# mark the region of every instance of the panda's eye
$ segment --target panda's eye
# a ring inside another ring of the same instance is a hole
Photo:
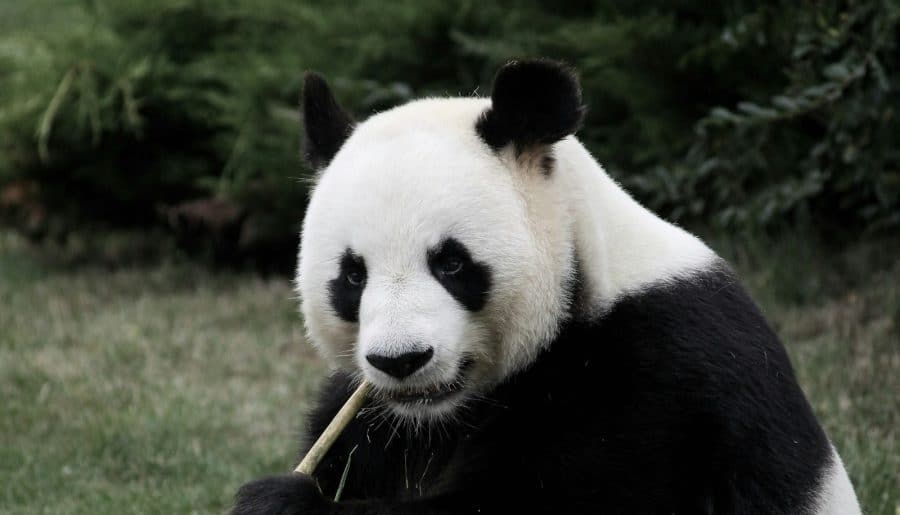
[[[441,274],[446,275],[453,275],[458,273],[462,270],[463,266],[463,260],[458,257],[454,256],[450,256],[441,261],[439,268]]]
[[[358,270],[351,270],[346,272],[345,277],[348,283],[353,286],[358,287],[362,286],[364,283],[366,278],[364,273]]]

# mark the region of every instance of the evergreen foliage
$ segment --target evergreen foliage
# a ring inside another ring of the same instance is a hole
[[[317,69],[330,78],[341,101],[360,117],[423,95],[486,94],[495,69],[512,56],[544,56],[568,61],[581,72],[588,111],[581,138],[604,165],[646,204],[671,220],[720,228],[777,230],[798,221],[813,222],[827,232],[885,232],[900,227],[900,151],[897,144],[900,77],[898,39],[900,5],[894,0],[807,0],[775,3],[611,0],[494,2],[418,0],[378,2],[263,0],[66,0],[5,3],[0,22],[0,187],[27,184],[46,212],[37,225],[69,228],[97,221],[118,225],[170,224],[166,209],[191,199],[224,198],[238,209],[241,242],[277,242],[296,232],[303,211],[310,173],[299,158],[300,126],[296,109],[303,69]]]

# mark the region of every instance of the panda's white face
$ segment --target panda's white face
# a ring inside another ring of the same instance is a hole
[[[573,272],[572,229],[556,179],[541,172],[540,158],[533,162],[513,151],[495,153],[477,134],[474,124],[491,103],[482,99],[421,100],[375,116],[358,126],[322,172],[309,203],[303,229],[297,284],[310,340],[333,365],[357,374],[375,386],[378,397],[398,415],[419,419],[449,416],[467,399],[531,362],[556,331],[569,302],[565,285]]]

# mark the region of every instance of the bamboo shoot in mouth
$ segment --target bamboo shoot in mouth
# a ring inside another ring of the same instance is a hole
[[[371,388],[370,384],[363,381],[345,403],[306,454],[293,472],[312,475],[321,460],[351,420],[353,420],[363,405],[367,394]]]

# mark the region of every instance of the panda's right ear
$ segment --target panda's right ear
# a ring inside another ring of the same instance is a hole
[[[495,150],[499,150],[512,142],[518,153],[537,147],[550,145],[577,131],[581,124],[586,109],[583,105],[580,84],[573,70],[565,64],[547,59],[531,59],[509,62],[498,71],[495,77],[491,95],[492,105],[478,120],[476,128],[483,141]]]
[[[319,170],[327,166],[349,136],[353,130],[355,124],[351,116],[342,109],[335,99],[325,79],[315,72],[306,72],[304,80],[302,107],[302,115],[304,126],[304,153],[307,161],[313,169]]]

